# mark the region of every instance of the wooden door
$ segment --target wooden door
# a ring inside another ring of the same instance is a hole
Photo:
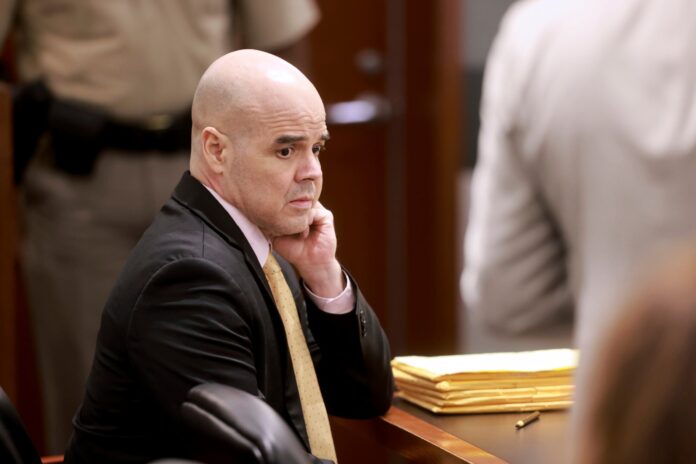
[[[393,354],[448,354],[456,348],[455,203],[455,179],[458,163],[459,101],[458,0],[352,0],[348,2],[319,0],[323,18],[310,37],[312,53],[312,78],[326,104],[331,140],[322,159],[325,180],[322,202],[335,213],[339,244],[338,257],[356,277],[362,290],[379,316],[391,341]]]

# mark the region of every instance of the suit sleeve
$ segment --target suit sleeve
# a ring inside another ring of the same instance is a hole
[[[388,340],[380,325],[378,318],[359,290],[355,282],[351,278],[351,283],[355,292],[356,303],[352,311],[344,314],[331,314],[320,310],[307,298],[307,313],[311,334],[308,338],[315,362],[319,382],[328,412],[333,415],[351,418],[368,418],[384,414],[390,407],[394,389],[392,373],[390,365],[391,355]]]
[[[189,389],[200,383],[217,382],[235,387],[257,396],[258,391],[249,323],[245,308],[249,307],[244,294],[231,277],[220,268],[199,259],[187,258],[165,265],[146,284],[130,320],[127,337],[129,354],[136,371],[155,399],[173,417],[178,416],[178,409]]]
[[[533,165],[522,156],[518,122],[524,118],[524,105],[520,103],[525,89],[525,73],[532,52],[524,39],[527,35],[526,22],[517,16],[522,9],[512,8],[504,20],[489,57],[484,80],[479,145],[479,157],[472,181],[471,206],[465,246],[465,267],[461,282],[463,297],[467,307],[493,327],[511,332],[518,332],[537,327],[569,309],[571,301],[567,283],[564,242],[537,182]]]

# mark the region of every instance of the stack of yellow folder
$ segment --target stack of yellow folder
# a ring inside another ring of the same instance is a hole
[[[567,408],[572,404],[573,378],[578,359],[578,350],[566,349],[554,349],[522,352],[473,354],[428,357],[416,356],[403,356],[392,359],[392,368],[400,396],[435,413],[468,413],[517,412]]]

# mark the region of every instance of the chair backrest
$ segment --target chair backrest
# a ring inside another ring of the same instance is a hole
[[[263,464],[307,464],[313,460],[289,426],[267,403],[250,394],[235,388],[219,384],[201,384],[190,390],[184,403],[181,408],[184,419],[194,432],[201,444],[197,448],[205,451],[201,459],[205,462],[225,462]]]
[[[41,459],[30,438],[25,429],[17,412],[9,398],[0,386],[0,463],[5,464],[41,464]]]

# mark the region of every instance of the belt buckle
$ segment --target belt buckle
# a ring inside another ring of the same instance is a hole
[[[152,131],[161,131],[170,128],[174,120],[173,116],[166,114],[160,114],[156,115],[150,116],[144,119],[141,124],[142,128]]]

